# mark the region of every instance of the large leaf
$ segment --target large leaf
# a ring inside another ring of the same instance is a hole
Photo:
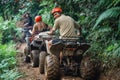
[[[116,7],[109,9],[102,13],[97,20],[93,28],[93,29],[97,28],[95,27],[98,26],[99,23],[103,20],[114,17],[115,18],[119,16],[120,14],[120,7]]]

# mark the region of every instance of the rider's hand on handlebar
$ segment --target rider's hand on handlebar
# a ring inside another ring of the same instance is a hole
[[[30,34],[32,34],[32,32],[33,31],[29,30]]]
[[[77,36],[80,36],[80,33],[77,33]]]
[[[51,29],[50,32],[46,33],[49,35],[53,35],[55,30],[53,29]]]
[[[48,35],[52,35],[52,33],[51,32],[47,32]]]

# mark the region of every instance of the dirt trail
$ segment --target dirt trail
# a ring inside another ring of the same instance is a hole
[[[29,64],[31,63],[25,63],[23,62],[24,58],[24,54],[23,53],[25,45],[26,46],[25,42],[23,45],[22,43],[18,50],[18,56],[17,54],[18,63],[18,69],[21,73],[25,74],[20,78],[17,80],[44,80],[44,75],[42,75],[39,73],[39,69],[38,68],[34,68]],[[81,80],[83,79],[79,79],[81,78],[75,77],[66,76],[61,79],[63,80]]]

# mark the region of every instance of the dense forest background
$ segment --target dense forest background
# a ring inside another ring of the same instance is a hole
[[[92,55],[93,59],[94,60],[99,61],[101,65],[103,71],[106,71],[110,69],[120,68],[120,0],[1,0],[0,3],[0,51],[0,80],[16,80],[19,76],[20,78],[21,74],[17,72],[16,66],[16,62],[17,62],[15,58],[16,52],[15,45],[17,41],[21,37],[20,32],[20,30],[16,24],[21,18],[22,16],[25,12],[29,12],[34,20],[35,15],[42,15],[43,21],[47,23],[48,25],[53,26],[54,21],[53,17],[50,12],[54,7],[58,6],[62,8],[63,10],[63,14],[69,15],[73,18],[81,25],[82,29],[82,35],[85,39],[89,41],[91,45],[90,49],[88,50],[86,54],[88,54]]]

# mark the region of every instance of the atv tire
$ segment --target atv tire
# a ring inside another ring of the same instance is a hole
[[[41,53],[40,51],[39,60],[39,70],[41,74],[44,74],[44,70],[45,58],[47,55],[48,54],[44,51],[42,51]]]
[[[96,71],[95,66],[96,68],[95,62],[90,60],[91,58],[87,56],[86,57],[84,56],[81,62],[80,67],[80,71],[81,77],[85,80],[97,80],[95,79],[96,73]]]
[[[28,56],[30,53],[29,49],[27,48],[29,47],[25,47],[24,49],[25,61],[26,63],[30,63],[30,57]]]
[[[32,61],[32,66],[34,67],[38,67],[39,65],[39,50],[33,50],[31,55]]]
[[[59,62],[58,58],[54,55],[48,55],[45,60],[45,76],[46,80],[60,80],[60,71]]]

